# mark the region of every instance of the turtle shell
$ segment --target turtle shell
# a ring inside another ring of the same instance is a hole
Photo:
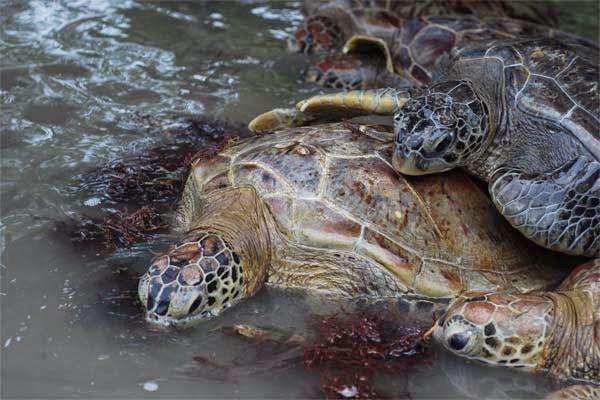
[[[514,288],[523,291],[543,288],[558,283],[564,275],[564,268],[555,268],[557,259],[520,237],[497,212],[480,186],[466,175],[458,171],[440,175],[407,178],[395,173],[390,163],[393,141],[393,133],[346,123],[283,130],[275,134],[246,140],[225,150],[213,159],[197,161],[193,172],[204,193],[215,191],[231,186],[251,185],[256,189],[273,217],[279,236],[304,248],[345,251],[367,260],[371,267],[386,271],[407,291],[432,297],[453,297],[467,290],[496,290]]]
[[[504,96],[506,104],[509,109],[513,108],[536,120],[548,132],[562,131],[567,135],[573,135],[576,143],[581,143],[581,152],[586,153],[596,160],[600,160],[600,96],[598,87],[600,83],[599,68],[600,59],[598,46],[571,36],[556,32],[555,37],[502,43],[495,45],[477,46],[463,51],[457,56],[453,66],[455,76],[462,78],[467,76],[477,84],[485,86],[485,82],[477,82],[479,74],[483,71],[487,80],[504,82]],[[572,139],[564,138],[561,143],[566,143]],[[490,71],[502,76],[489,75]],[[482,62],[489,64],[482,67]]]
[[[547,26],[509,18],[499,17],[490,17],[482,18],[470,17],[427,16],[416,19],[402,20],[391,42],[391,52],[393,59],[394,71],[412,80],[415,86],[429,84],[433,76],[438,72],[443,75],[447,71],[437,71],[440,66],[440,60],[444,54],[475,52],[480,56],[484,55],[492,47],[504,48],[506,44],[518,43],[518,41],[540,39],[544,40],[554,38],[563,42],[589,47],[591,43],[569,34],[552,29]],[[542,63],[546,64],[556,62],[547,59]],[[552,46],[551,41],[547,41],[547,47]]]
[[[304,24],[300,26],[295,35],[295,45],[290,46],[302,52],[310,52],[311,42],[306,42],[306,38],[310,36],[312,40],[319,42],[319,52],[336,49],[346,40],[355,35],[370,35],[390,40],[397,29],[402,27],[408,20],[431,16],[443,17],[470,16],[474,18],[509,17],[542,24],[546,27],[557,25],[556,17],[550,7],[539,4],[519,4],[490,0],[434,0],[423,2],[376,0],[332,0],[324,1],[304,0],[304,10],[308,17]],[[434,44],[434,48],[443,47],[446,43]],[[422,74],[416,72],[413,74],[423,78]],[[444,40],[451,34],[446,33]]]

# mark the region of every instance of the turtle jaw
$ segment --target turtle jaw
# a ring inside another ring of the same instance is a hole
[[[395,150],[392,160],[392,167],[398,172],[405,175],[416,176],[443,172],[453,169],[454,167],[441,158],[427,158],[422,156],[419,152],[413,151],[401,151]]]

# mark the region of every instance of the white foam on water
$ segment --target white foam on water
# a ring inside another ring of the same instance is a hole
[[[144,382],[142,386],[144,390],[151,392],[157,391],[159,387],[158,383],[157,383],[153,381],[146,381],[148,382]]]

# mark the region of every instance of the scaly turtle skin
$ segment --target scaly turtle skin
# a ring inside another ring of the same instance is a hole
[[[275,285],[304,288],[340,297],[400,297],[408,302],[412,300],[431,311],[436,303],[445,309],[449,300],[468,290],[500,290],[512,288],[520,292],[553,287],[563,278],[565,261],[525,241],[499,216],[486,195],[473,180],[458,172],[442,176],[405,178],[394,172],[389,162],[393,145],[393,133],[350,125],[338,124],[307,128],[289,129],[278,134],[246,140],[207,160],[198,160],[194,163],[183,196],[177,219],[184,238],[178,246],[156,260],[141,280],[139,287],[140,299],[148,311],[148,319],[168,324],[182,323],[212,315],[256,293],[266,281]]]
[[[544,400],[597,400],[600,396],[600,387],[596,386],[586,385],[574,385],[550,394],[551,395],[546,396]]]
[[[311,53],[322,53],[340,49],[349,38],[355,35],[367,35],[379,37],[385,40],[390,39],[403,20],[429,16],[447,16],[470,15],[477,17],[511,17],[551,26],[557,26],[557,18],[547,5],[518,2],[510,2],[483,0],[476,1],[464,0],[433,0],[416,2],[403,0],[338,0],[323,1],[318,0],[308,0],[303,3],[307,18],[298,28],[288,43],[289,49],[294,52]]]
[[[451,304],[447,312],[435,325],[434,337],[450,351],[465,357],[496,365],[502,365],[530,370],[547,370],[557,378],[572,378],[600,384],[600,258],[576,268],[556,291],[525,294],[478,292],[469,292],[462,295]]]
[[[488,182],[492,199],[502,214],[527,237],[542,246],[565,253],[593,257],[600,257],[600,141],[599,50],[597,46],[570,36],[562,36],[560,41],[553,38],[502,40],[463,46],[450,57],[442,57],[437,63],[436,77],[428,87],[362,91],[320,96],[299,103],[296,110],[281,110],[261,116],[251,122],[250,129],[268,130],[279,124],[285,125],[337,119],[370,113],[395,114],[394,123],[397,136],[393,164],[397,171],[411,175],[431,174],[460,167]]]

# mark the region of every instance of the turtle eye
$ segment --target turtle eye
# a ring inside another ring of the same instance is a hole
[[[471,335],[470,331],[461,331],[463,332],[454,333],[448,340],[448,344],[450,348],[454,350],[459,351],[463,350],[467,345],[470,339]]]

